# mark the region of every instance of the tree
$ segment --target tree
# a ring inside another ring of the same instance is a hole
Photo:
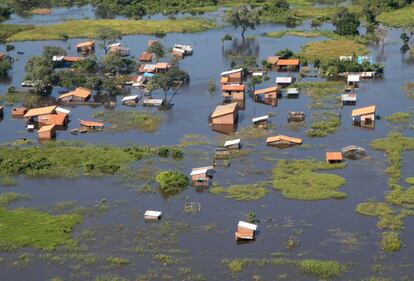
[[[53,65],[51,61],[45,57],[31,57],[27,62],[25,67],[26,73],[26,79],[33,81],[35,85],[34,89],[36,93],[43,94],[47,94],[51,93],[47,90],[51,90],[50,85],[55,82],[57,77],[54,73]]]
[[[10,62],[6,60],[2,60],[4,61],[0,61],[0,77],[2,76],[6,76],[8,75],[8,71],[12,68],[12,66]]]
[[[250,29],[255,30],[255,26],[260,23],[260,20],[257,11],[253,10],[249,5],[241,5],[243,6],[235,7],[232,9],[227,17],[227,21],[231,24],[236,28],[241,27],[242,31],[241,35],[244,41],[244,35],[247,29]]]
[[[77,61],[73,63],[72,68],[79,71],[90,73],[94,73],[96,72],[98,68],[98,64],[96,56],[93,55],[81,60]]]
[[[165,103],[167,100],[167,94],[172,88],[181,84],[182,83],[188,82],[190,78],[188,74],[184,71],[178,68],[177,66],[173,65],[164,73],[159,74],[154,77],[151,81],[151,86],[149,86],[153,89],[162,89],[164,92],[164,97]]]
[[[400,36],[400,38],[403,42],[403,47],[402,45],[401,50],[403,50],[405,52],[409,49],[409,45],[408,45],[410,38],[406,32],[402,32]]]
[[[283,59],[287,59],[291,58],[294,54],[290,49],[286,49],[278,51],[275,55],[281,57]]]
[[[341,35],[359,35],[358,28],[360,26],[360,22],[358,18],[355,14],[349,12],[347,8],[341,8],[339,12],[335,15],[333,20],[333,24],[336,28],[336,33],[337,33]]]
[[[43,49],[43,56],[49,60],[53,60],[51,59],[55,56],[66,56],[67,54],[66,50],[60,47],[54,46],[45,46]]]
[[[155,54],[155,55],[157,59],[158,60],[165,56],[165,49],[164,47],[159,41],[155,41],[152,45],[147,48],[147,52]]]
[[[132,71],[135,66],[135,62],[132,60],[128,58],[123,58],[116,54],[114,54],[110,53],[110,54],[105,55],[102,60],[102,66],[105,72],[110,74],[117,75],[120,73],[128,73]]]
[[[116,40],[120,39],[122,34],[118,31],[112,28],[108,27],[101,27],[97,29],[96,35],[97,39],[103,41],[103,48],[105,49],[105,53],[107,53],[108,52],[107,45],[114,43]]]
[[[155,180],[159,183],[161,191],[169,195],[177,194],[178,193],[183,190],[187,187],[189,183],[189,179],[184,175],[181,173],[177,171],[164,171],[160,173],[156,176]]]
[[[272,0],[270,3],[270,7],[279,11],[287,12],[290,8],[289,2],[286,0]]]

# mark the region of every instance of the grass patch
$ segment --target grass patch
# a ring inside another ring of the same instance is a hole
[[[264,35],[265,37],[276,38],[280,38],[286,36],[291,36],[309,38],[325,37],[333,39],[343,39],[343,37],[331,31],[321,30],[287,30],[283,31],[279,31],[266,33]]]
[[[344,270],[344,266],[339,263],[335,261],[324,261],[312,259],[307,259],[299,262],[299,266],[300,270],[306,274],[315,276],[321,279],[326,280],[336,278],[340,276]]]
[[[107,263],[111,264],[109,265],[117,266],[121,266],[129,264],[129,260],[124,258],[116,257],[111,257],[113,256],[106,258]]]
[[[340,39],[336,40],[328,40],[317,42],[310,42],[304,45],[300,53],[297,55],[302,58],[312,62],[316,59],[319,59],[321,63],[325,63],[330,60],[337,59],[341,56],[346,55],[354,55],[354,56],[367,54],[368,52],[367,48],[363,45],[352,40],[348,39]]]
[[[256,184],[236,185],[232,185],[226,188],[218,186],[213,186],[211,189],[211,193],[215,194],[226,193],[225,198],[229,199],[233,199],[239,201],[243,201],[258,200],[264,197],[269,191],[267,187],[269,185],[266,183],[258,183]]]
[[[412,99],[414,99],[414,82],[409,82],[404,86],[403,86],[402,90],[403,90],[406,96]],[[413,50],[412,48],[411,51]]]
[[[345,83],[341,81],[323,81],[321,82],[298,82],[293,85],[298,88],[299,88],[300,92],[308,95],[311,100],[310,108],[314,110],[316,109],[321,110],[323,109],[328,110],[339,109],[341,106],[341,98],[340,93],[345,89]]]
[[[335,15],[339,8],[335,7],[318,7],[308,6],[310,7],[295,8],[293,12],[295,16],[302,18],[330,18]]]
[[[29,195],[12,192],[6,192],[0,194],[0,208],[3,207],[5,207],[11,203],[22,200],[26,200],[31,198],[28,196]]]
[[[368,202],[364,202],[359,204],[356,209],[356,212],[363,215],[370,216],[379,217],[379,221],[376,226],[381,229],[399,230],[403,228],[403,224],[401,215],[397,215],[395,211],[385,202],[375,202],[372,201]]]
[[[340,117],[337,113],[328,111],[321,112],[314,112],[312,115],[312,123],[310,127],[306,132],[307,137],[324,137],[330,134],[334,134],[339,126],[341,125],[341,121]]]
[[[405,112],[397,112],[385,117],[384,119],[387,121],[394,123],[406,124],[409,123],[413,115],[411,114],[413,113]]]
[[[382,14],[377,17],[377,20],[389,26],[396,27],[408,27],[414,25],[414,19],[413,15],[414,11],[414,4],[411,4],[399,9],[387,12],[383,12]]]
[[[21,32],[30,30],[35,28],[34,26],[28,25],[22,25],[4,24],[0,24],[0,42],[4,42],[5,41],[10,37],[16,34]]]
[[[273,170],[273,187],[281,192],[283,196],[290,199],[305,200],[320,200],[332,198],[337,199],[342,199],[346,197],[345,193],[336,190],[346,183],[345,179],[337,175],[324,173],[316,173],[315,170],[326,170],[344,168],[346,164],[345,163],[335,164],[330,164],[313,160],[280,160],[277,165]]]
[[[9,37],[7,41],[27,41],[50,40],[57,40],[65,38],[97,38],[97,31],[101,28],[111,28],[118,31],[123,35],[144,34],[155,34],[177,32],[187,33],[204,31],[215,27],[214,23],[206,20],[198,19],[187,19],[167,20],[113,20],[109,19],[77,20],[66,21],[62,23],[47,25],[37,26],[28,30],[17,32]]]
[[[386,252],[394,252],[400,250],[401,246],[401,241],[398,236],[398,233],[394,232],[384,232],[383,235],[381,242],[381,248]]]
[[[5,187],[10,187],[15,186],[17,185],[17,181],[13,177],[9,177],[8,176],[4,177],[0,177],[0,186]]]
[[[135,111],[108,111],[104,112],[97,112],[91,117],[101,119],[105,122],[108,122],[112,124],[110,128],[111,130],[119,132],[124,132],[130,130],[135,130],[144,132],[149,133],[153,133],[157,131],[159,127],[162,120],[161,115],[154,113],[141,112]]]
[[[67,215],[53,216],[46,213],[30,209],[23,209],[9,210],[0,208],[0,240],[2,244],[7,245],[21,247],[31,247],[43,249],[53,249],[59,245],[69,245],[73,243],[71,236],[71,232],[74,226],[81,222],[81,216],[75,215]]]
[[[180,147],[198,146],[202,145],[206,145],[210,144],[210,143],[207,137],[202,135],[196,134],[185,134],[180,140]]]

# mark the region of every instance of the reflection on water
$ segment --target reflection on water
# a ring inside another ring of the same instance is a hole
[[[246,38],[245,40],[235,37],[231,42],[225,44],[230,44],[224,46],[223,51],[224,58],[230,61],[233,61],[239,64],[243,63],[245,58],[251,56],[257,57],[260,52],[260,46],[258,42],[253,38]]]

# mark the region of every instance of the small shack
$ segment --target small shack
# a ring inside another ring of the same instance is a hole
[[[76,48],[78,52],[89,52],[94,50],[95,48],[95,41],[88,41],[86,42],[82,42],[76,45]]]
[[[244,109],[245,105],[245,85],[231,84],[225,84],[227,85],[222,85],[222,95],[224,98],[225,103],[237,102],[239,105],[239,109]]]
[[[156,221],[161,219],[162,212],[158,211],[148,210],[146,210],[144,214],[144,220],[147,221]]]
[[[238,68],[240,69],[236,69],[227,71],[221,73],[221,78],[220,82],[222,85],[229,84],[242,84],[243,80],[243,68]]]
[[[298,138],[295,138],[283,135],[278,135],[276,136],[268,137],[266,141],[267,145],[269,146],[273,146],[281,148],[293,146],[302,144],[302,139]]]
[[[245,240],[254,240],[255,238],[256,233],[257,229],[257,225],[250,223],[242,221],[239,221],[237,228],[237,230],[235,233],[235,237],[236,241]]]
[[[354,74],[349,74],[347,77],[347,83],[350,87],[351,86],[355,88],[359,88],[360,79],[360,75]]]
[[[148,52],[144,52],[139,56],[138,60],[142,62],[151,62],[153,58],[153,54]]]
[[[295,77],[276,77],[276,84],[281,87],[287,87],[293,83],[295,79],[293,78]]]
[[[367,154],[366,150],[362,147],[354,145],[349,145],[351,146],[348,146],[341,148],[341,152],[344,158],[350,159],[353,160],[361,159],[367,156]]]
[[[159,40],[148,40],[147,43],[147,47],[150,47],[155,44],[159,42]]]
[[[24,116],[27,112],[28,111],[27,108],[21,107],[19,108],[13,108],[11,112],[12,118],[24,118]]]
[[[140,66],[138,70],[139,73],[155,73],[156,71],[156,65],[154,64],[144,64],[140,65]]]
[[[240,144],[241,140],[239,139],[233,139],[235,140],[231,140],[225,141],[224,145],[224,149],[225,148],[229,150],[239,150],[240,148]]]
[[[299,71],[300,67],[300,60],[298,59],[279,59],[276,64],[277,70],[280,71]]]
[[[108,46],[108,52],[114,54],[124,57],[129,56],[130,54],[130,49],[126,47],[121,46],[121,43],[116,43]]]
[[[271,67],[276,67],[277,63],[278,62],[280,57],[278,56],[268,56],[267,59],[267,63],[271,65],[273,66]]]
[[[371,105],[373,106],[369,106],[353,110],[352,111],[352,121],[353,125],[358,126],[370,127],[374,127],[375,123],[375,119],[376,105]]]
[[[55,138],[56,136],[56,126],[52,124],[53,125],[49,125],[43,126],[38,130],[38,139],[41,140],[50,140]]]
[[[252,117],[252,122],[254,126],[265,128],[266,128],[268,124],[269,116],[267,115],[262,116],[253,118]]]
[[[155,64],[155,72],[158,73],[162,73],[168,71],[169,67],[170,69],[170,64],[165,62],[160,62]]]
[[[214,125],[232,125],[236,123],[237,123],[238,115],[238,103],[236,102],[234,103],[227,104],[225,105],[221,105],[217,106],[215,110],[211,115],[211,124]]]
[[[92,131],[99,131],[103,130],[104,126],[104,124],[100,122],[91,121],[83,120],[79,120],[80,122],[81,130]]]
[[[304,122],[305,120],[305,113],[303,112],[288,112],[288,122]]]
[[[92,95],[92,91],[86,88],[80,87],[79,87],[75,89],[75,90],[65,94],[60,95],[58,99],[58,101],[65,103],[82,103],[86,102],[90,99]]]
[[[193,47],[190,45],[179,44],[175,44],[173,50],[173,54],[175,49],[175,51],[177,51],[185,56],[192,55],[193,53]]]
[[[277,106],[278,102],[279,87],[278,86],[275,86],[271,87],[254,91],[254,98],[255,102],[257,102],[267,104],[273,106]]]
[[[158,107],[162,106],[164,102],[164,100],[162,99],[143,99],[143,106]]]
[[[357,99],[357,94],[355,93],[343,93],[341,96],[341,101],[343,106],[350,105],[356,105]]]
[[[130,96],[126,96],[122,98],[122,104],[132,106],[136,105],[138,103],[140,96],[138,95],[132,95]]]
[[[192,185],[208,185],[210,180],[213,176],[214,169],[213,166],[209,166],[205,167],[193,168],[190,175],[190,177],[191,175]]]
[[[327,163],[333,164],[336,163],[341,163],[343,159],[342,154],[341,152],[326,152],[326,159]]]
[[[55,113],[57,114],[52,114],[42,115],[38,117],[38,126],[40,127],[50,125],[55,125],[55,129],[58,130],[64,130],[67,128],[68,120],[68,115],[64,113]]]
[[[287,91],[287,98],[291,99],[295,99],[299,97],[299,90],[296,88],[288,88]]]

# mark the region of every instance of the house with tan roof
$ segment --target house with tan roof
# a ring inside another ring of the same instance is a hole
[[[375,120],[376,106],[374,105],[370,105],[372,106],[369,106],[352,110],[351,117],[352,115],[352,122],[354,126],[372,127],[372,129],[375,125]]]
[[[276,136],[268,137],[266,141],[267,145],[270,146],[275,146],[281,148],[288,147],[296,145],[301,145],[302,143],[302,139],[298,138],[291,137],[283,135],[278,135]]]
[[[211,124],[214,125],[232,125],[237,123],[238,115],[238,103],[236,102],[234,103],[227,104],[225,105],[221,105],[217,106],[215,110],[211,115]]]
[[[272,87],[265,88],[263,89],[255,90],[253,94],[254,94],[254,101],[260,103],[269,104],[267,105],[277,106],[278,102],[278,94],[280,93],[280,89],[277,85]]]
[[[85,41],[87,42],[82,42],[76,45],[76,48],[78,52],[89,52],[94,50],[95,48],[95,41]]]
[[[86,102],[90,99],[92,95],[92,91],[86,88],[80,87],[79,87],[75,89],[75,90],[65,94],[63,94],[59,96],[58,101],[65,103],[78,102]]]

